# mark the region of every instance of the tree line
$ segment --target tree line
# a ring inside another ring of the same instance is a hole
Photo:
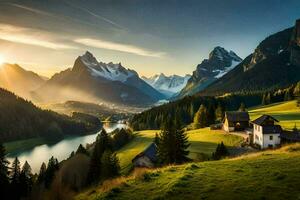
[[[195,95],[193,96],[188,96],[184,98],[167,104],[152,108],[141,113],[134,115],[130,121],[131,125],[134,130],[159,129],[161,128],[166,120],[174,117],[180,119],[184,126],[185,125],[194,124],[194,128],[199,128],[208,126],[212,124],[221,122],[226,110],[238,110],[242,104],[246,107],[250,107],[260,105],[267,105],[267,104],[297,99],[299,106],[300,104],[300,82],[299,82],[286,88],[275,90],[262,91],[256,92],[242,91],[238,94],[224,94],[223,96],[215,97],[207,97]],[[201,123],[194,123],[195,121]]]
[[[262,105],[267,105],[273,103],[292,100],[297,99],[297,103],[299,104],[300,94],[300,80],[299,82],[290,86],[286,88],[277,90],[270,92],[265,92],[262,96],[261,106]]]

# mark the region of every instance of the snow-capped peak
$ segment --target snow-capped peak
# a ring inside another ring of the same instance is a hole
[[[98,62],[96,58],[93,55],[93,54],[87,51],[84,55],[80,56],[79,58],[82,62],[88,69],[92,76],[97,77],[101,77],[109,80],[125,82],[128,78],[138,74],[134,71],[129,69],[124,68],[121,64],[122,63],[115,64],[111,62],[110,63]]]
[[[143,77],[141,78],[154,88],[169,97],[177,93],[183,89],[187,83],[188,79],[192,76],[190,75],[181,76],[175,75],[167,76],[162,73],[158,75],[155,75],[149,78]]]

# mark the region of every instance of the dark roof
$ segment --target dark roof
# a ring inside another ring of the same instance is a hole
[[[262,116],[252,121],[251,123],[259,125],[261,125],[267,120],[271,118],[272,119],[277,122],[280,122],[278,120],[273,117],[269,115],[262,115]]]
[[[279,135],[282,131],[282,129],[280,125],[270,125],[268,126],[263,126],[263,134],[268,134],[279,133]]]
[[[155,143],[151,143],[144,151],[140,153],[132,160],[133,162],[137,159],[143,156],[145,156],[149,158],[152,162],[156,162],[157,160],[157,155],[156,157],[157,151],[157,145]]]
[[[227,120],[230,121],[249,121],[250,119],[248,112],[244,111],[246,112],[242,111],[232,111],[228,112],[225,112],[225,118],[229,119]]]

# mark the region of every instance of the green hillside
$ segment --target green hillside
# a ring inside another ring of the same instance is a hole
[[[234,159],[226,159],[219,161],[213,161],[173,166],[169,166],[161,169],[138,172],[131,177],[112,180],[107,182],[101,187],[94,188],[83,193],[77,196],[77,199],[117,199],[121,200],[129,199],[133,200],[146,199],[239,199],[298,199],[300,194],[300,175],[299,171],[300,159],[300,143],[295,145],[287,146],[277,150],[271,150],[239,157]]]
[[[241,137],[234,135],[226,134],[222,131],[218,130],[214,131],[209,130],[209,128],[203,128],[205,129],[200,129],[186,132],[188,133],[189,141],[191,145],[189,149],[190,153],[189,157],[195,160],[199,160],[203,159],[203,156],[207,157],[211,156],[212,152],[215,151],[216,145],[222,141],[229,147],[239,146],[243,139]],[[155,133],[159,133],[159,130],[148,130],[144,131],[136,132],[136,137],[128,144],[122,148],[118,152],[118,156],[120,160],[121,169],[124,175],[132,168],[131,162],[134,157],[145,149],[153,140],[155,136]]]
[[[267,114],[272,116],[279,120],[281,122],[279,123],[283,128],[288,129],[292,129],[295,125],[296,124],[299,128],[300,126],[300,107],[297,107],[297,103],[294,99],[294,101],[290,101],[281,103],[271,104],[266,106],[262,106],[250,109],[249,111],[251,120],[253,120],[264,114]]]

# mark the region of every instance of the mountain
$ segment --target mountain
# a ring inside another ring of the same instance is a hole
[[[6,64],[8,63],[1,65],[0,72],[0,87],[2,87],[14,92],[15,93],[25,98],[31,98],[30,91],[36,89],[45,82],[45,79],[37,74],[31,71],[28,71],[16,64]]]
[[[162,73],[161,74],[153,76],[148,78],[143,76],[142,79],[145,81],[154,88],[163,94],[168,98],[171,97],[179,92],[184,88],[187,83],[188,79],[191,77],[190,75],[180,76],[177,75],[167,76]]]
[[[221,78],[216,81],[199,94],[204,95],[221,95],[227,93],[256,92],[263,92],[285,87],[300,80],[300,23],[298,19],[294,27],[281,31],[270,36],[263,40],[257,47],[254,52],[245,59],[231,71]]]
[[[185,87],[179,93],[178,97],[182,97],[188,95],[192,95],[203,90],[210,84],[222,77],[231,70],[238,64],[243,60],[232,51],[229,51],[219,46],[213,49],[210,53],[208,59],[204,59],[200,64],[198,64],[196,69],[193,73],[191,77],[188,81]]]
[[[51,111],[45,110],[40,109],[30,102],[4,89],[0,88],[0,141],[4,142],[9,141],[20,139],[26,139],[34,137],[42,137],[48,139],[58,139],[66,135],[82,135],[95,130],[99,128],[101,122],[95,117],[90,116],[86,119],[93,119],[85,122],[82,118],[82,116],[79,120],[78,115],[70,117],[65,115],[61,115]]]
[[[164,98],[164,96],[153,88],[140,78],[138,74],[133,70],[127,69],[122,66],[121,63],[117,64],[98,62],[94,56],[90,52],[86,52],[85,54],[77,58],[72,69],[68,69],[56,74],[42,86],[36,90],[34,94],[36,99],[40,101],[52,102],[73,100],[91,102],[108,102],[111,104],[134,105],[140,106],[153,104],[159,100]]]
[[[128,117],[133,114],[130,111],[126,110],[122,110],[118,108],[112,108],[107,105],[102,104],[98,104],[86,102],[72,101],[67,101],[67,102],[51,104],[42,105],[42,108],[52,110],[58,113],[69,115],[71,115],[75,112],[84,113],[98,117],[101,121],[104,121],[108,119],[111,121],[117,121],[119,120],[128,118]]]

